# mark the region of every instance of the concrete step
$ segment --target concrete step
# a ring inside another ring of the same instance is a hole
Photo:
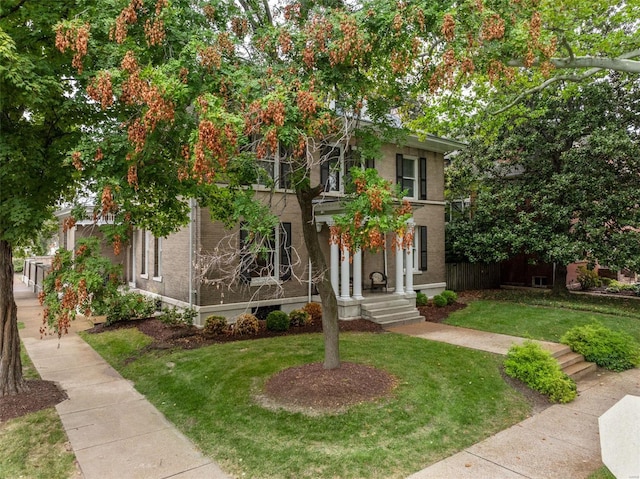
[[[560,365],[563,370],[568,367],[576,363],[584,362],[584,357],[577,353],[570,351],[566,353],[556,357],[556,358]]]
[[[418,314],[416,315],[400,315],[394,318],[382,318],[384,319],[377,318],[372,321],[386,328],[389,327],[399,326],[412,324],[424,322],[425,318]]]
[[[383,307],[374,309],[362,308],[361,307],[363,316],[367,316],[374,317],[389,314],[397,313],[401,312],[406,313],[413,313],[417,311],[416,308],[409,306],[404,306],[400,307]]]
[[[367,298],[361,305],[361,311],[362,317],[371,321],[382,325],[386,327],[393,326],[416,323],[424,320],[415,307],[413,302],[404,298],[389,296],[371,298]]]
[[[394,299],[375,298],[370,300],[368,299],[361,303],[362,308],[373,309],[377,309],[385,307],[391,308],[400,307],[412,307],[412,302],[402,298]]]
[[[572,364],[563,369],[564,372],[575,381],[597,370],[597,364],[593,363],[582,360],[582,361]]]

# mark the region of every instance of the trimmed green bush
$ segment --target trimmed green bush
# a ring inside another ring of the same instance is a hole
[[[307,311],[300,309],[290,311],[289,315],[290,325],[298,327],[300,326],[304,326],[311,323],[311,315]]]
[[[512,377],[520,380],[533,389],[538,391],[547,396],[554,402],[566,403],[574,400],[577,395],[576,383],[562,371],[559,364],[549,351],[545,350],[537,343],[527,341],[522,345],[515,345],[510,348],[504,363],[505,373]]]
[[[290,321],[289,317],[285,312],[281,311],[272,311],[267,315],[266,322],[266,326],[268,330],[275,331],[287,331],[290,326]]]
[[[254,335],[258,333],[259,329],[259,322],[256,316],[250,313],[246,313],[240,315],[237,319],[233,327],[233,333],[241,335]]]
[[[457,293],[451,290],[446,290],[441,293],[441,295],[447,300],[447,304],[452,304],[456,302],[457,300]]]
[[[447,299],[443,296],[441,295],[437,295],[433,297],[433,302],[435,306],[439,307],[443,307],[447,305],[448,303]]]
[[[162,323],[169,326],[192,325],[197,314],[194,309],[188,308],[184,310],[180,310],[175,307],[163,307],[161,314],[157,317]]]
[[[208,335],[215,335],[224,333],[228,327],[227,319],[223,316],[211,315],[206,318],[204,328],[204,333]]]
[[[418,307],[427,306],[428,302],[428,298],[425,293],[418,292],[416,295],[416,306]]]
[[[567,345],[574,351],[584,356],[587,361],[594,362],[599,366],[618,372],[640,366],[640,345],[632,336],[625,332],[612,330],[598,323],[574,327],[567,331],[561,338],[561,342]]]

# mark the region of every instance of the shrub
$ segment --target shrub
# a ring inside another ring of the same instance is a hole
[[[254,335],[258,333],[259,329],[259,324],[258,320],[255,315],[249,313],[245,313],[240,315],[237,319],[234,325],[233,332],[240,335]]]
[[[165,324],[170,326],[187,325],[192,325],[195,317],[198,314],[191,308],[181,311],[174,307],[170,308],[164,307],[166,308],[162,308],[162,312],[158,318],[161,322]]]
[[[522,345],[515,345],[510,348],[504,364],[506,374],[522,381],[530,387],[549,397],[550,401],[564,403],[572,401],[577,395],[576,383],[562,371],[559,364],[549,351],[544,350],[540,345],[531,341],[527,341]]]
[[[125,321],[138,318],[144,318],[152,316],[155,310],[155,301],[141,294],[133,292],[126,292],[124,293],[115,295],[108,298],[105,301],[106,325],[109,325],[119,321]]]
[[[275,331],[287,331],[290,326],[290,321],[289,317],[285,312],[281,311],[273,311],[267,315],[266,322],[266,326],[268,330]]]
[[[447,304],[452,304],[456,302],[457,300],[457,293],[451,290],[446,290],[441,293],[441,295],[447,300]]]
[[[601,280],[598,275],[596,271],[589,269],[583,266],[578,267],[577,279],[581,286],[581,290],[586,290],[597,287],[601,286]]]
[[[215,335],[224,333],[228,327],[227,319],[223,316],[211,315],[206,318],[204,328],[204,333],[208,335]]]
[[[298,309],[290,312],[289,315],[290,325],[299,327],[300,326],[304,326],[311,323],[311,315],[306,311],[302,309]]]
[[[418,307],[427,306],[428,302],[428,298],[425,293],[418,292],[416,295],[416,306]]]
[[[19,273],[23,272],[24,268],[24,262],[25,262],[23,258],[13,258],[12,261],[13,266],[14,270],[14,273]]]
[[[447,305],[448,303],[447,299],[443,296],[441,295],[437,295],[433,297],[433,302],[435,306],[439,307],[443,307]]]
[[[307,312],[310,316],[313,323],[319,323],[322,319],[322,308],[321,304],[315,302],[311,302],[306,304],[302,309]]]
[[[561,342],[567,345],[574,351],[584,356],[587,361],[594,362],[599,366],[618,372],[640,366],[640,346],[631,335],[625,332],[611,330],[600,324],[594,323],[575,327],[566,332],[561,338]]]

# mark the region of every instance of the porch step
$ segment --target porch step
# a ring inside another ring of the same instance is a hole
[[[391,296],[383,297],[366,299],[361,305],[361,313],[363,318],[382,325],[386,327],[417,323],[424,321],[424,318],[420,315],[413,302],[407,299]]]
[[[595,363],[587,362],[582,355],[574,352],[567,346],[566,347],[554,352],[553,355],[558,361],[562,370],[570,377],[575,380],[582,378],[592,372],[597,371],[597,366]]]

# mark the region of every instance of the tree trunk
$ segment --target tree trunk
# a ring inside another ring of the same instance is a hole
[[[314,190],[302,187],[297,190],[296,194],[301,211],[303,234],[304,239],[314,273],[322,278],[316,285],[321,298],[323,314],[322,319],[325,352],[324,359],[324,369],[335,369],[340,367],[339,340],[338,309],[336,296],[331,284],[325,257],[321,248],[313,218],[313,207],[312,200],[318,194]]]
[[[0,240],[0,397],[16,394],[26,391],[27,387],[22,374],[22,368],[20,356],[20,343],[17,325],[17,308],[14,298],[12,252],[11,245],[4,240]]]
[[[567,265],[562,264],[556,264],[555,271],[553,289],[552,291],[553,295],[559,296],[567,294],[568,292],[566,285],[567,281]]]

